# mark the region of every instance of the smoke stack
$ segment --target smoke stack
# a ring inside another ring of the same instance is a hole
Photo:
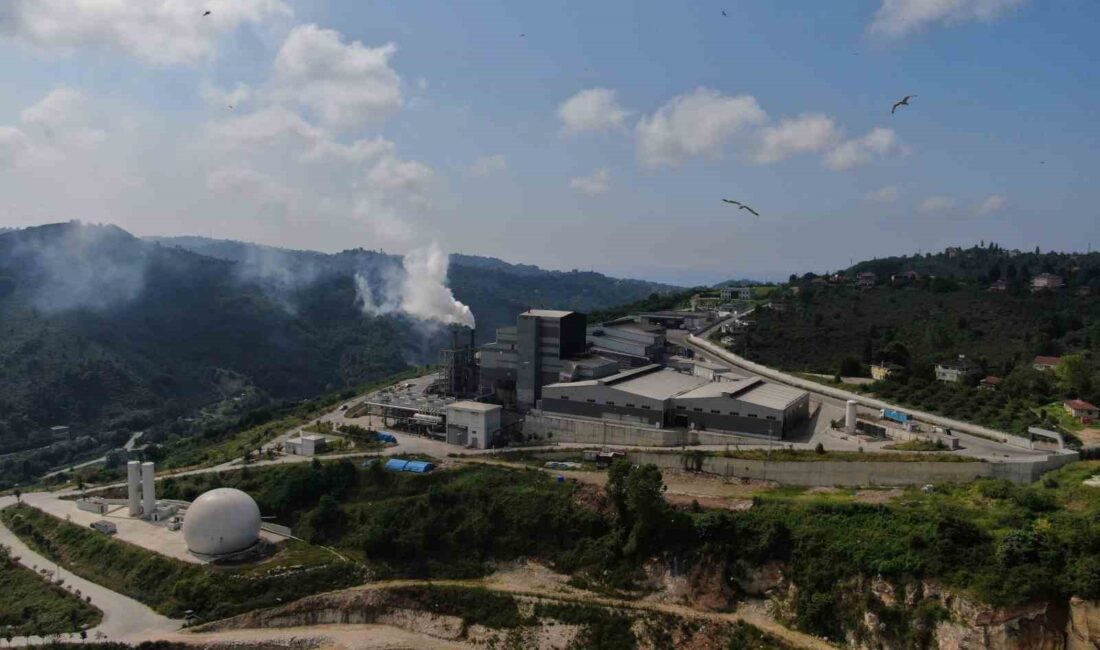
[[[143,517],[147,519],[151,519],[155,513],[156,507],[154,462],[145,462],[141,465],[142,487],[142,505]]]
[[[135,460],[127,463],[128,510],[130,517],[138,517],[141,513],[140,491],[141,473],[141,463]]]
[[[473,328],[469,328],[469,344],[470,348],[475,348],[475,334],[476,330]]]

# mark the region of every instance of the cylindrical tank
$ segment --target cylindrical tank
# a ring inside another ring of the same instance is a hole
[[[135,460],[127,463],[128,510],[130,517],[138,517],[141,513],[140,487],[141,481],[141,463]]]
[[[142,483],[142,513],[145,518],[150,518],[154,515],[156,507],[155,487],[154,462],[145,462],[141,465]]]
[[[855,434],[856,430],[857,414],[857,407],[858,403],[854,400],[848,400],[846,407],[845,431],[849,434]]]

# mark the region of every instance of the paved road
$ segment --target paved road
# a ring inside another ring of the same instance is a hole
[[[830,405],[830,411],[837,414],[818,423],[819,428],[834,417],[842,417],[847,399],[854,399],[864,408],[882,409],[887,408],[903,410],[921,421],[951,428],[960,441],[962,448],[959,453],[991,460],[1039,460],[1047,456],[1049,452],[1030,450],[1002,442],[1013,439],[1008,434],[969,423],[896,406],[874,398],[818,384],[760,365],[720,348],[706,340],[706,336],[726,321],[720,321],[706,331],[685,338],[683,343],[698,352],[706,355],[709,360],[733,367],[742,372],[769,380],[786,384],[809,392],[824,405]]]
[[[91,604],[104,612],[100,625],[88,631],[91,636],[100,631],[110,641],[135,643],[167,635],[179,629],[183,622],[162,616],[140,602],[84,579],[62,568],[60,577],[64,578],[66,584],[81,591],[82,595],[91,596]],[[18,556],[21,564],[29,568],[34,566],[56,568],[54,563],[33,551],[8,529],[0,523],[0,544],[11,548],[13,556]],[[14,497],[1,497],[0,510],[15,503]],[[41,644],[41,638],[34,643]],[[17,641],[14,645],[22,645]]]

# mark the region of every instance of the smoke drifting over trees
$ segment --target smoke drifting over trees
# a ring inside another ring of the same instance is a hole
[[[413,250],[406,254],[402,263],[403,273],[396,276],[392,275],[383,282],[381,296],[376,296],[366,275],[357,272],[355,280],[358,301],[364,313],[370,315],[379,315],[399,311],[415,318],[447,324],[459,324],[472,328],[476,325],[473,313],[469,307],[456,299],[453,293],[446,283],[449,263],[449,257],[436,242],[427,246]]]

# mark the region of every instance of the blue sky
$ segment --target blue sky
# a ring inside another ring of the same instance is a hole
[[[62,0],[12,0],[0,9],[0,226],[73,219],[116,223],[138,234],[197,234],[332,251],[357,246],[403,252],[436,241],[446,249],[563,269],[578,268],[683,283],[832,269],[860,259],[994,240],[1010,248],[1081,249],[1100,238],[1096,186],[1100,48],[1091,32],[1100,17],[1100,5],[1086,0],[867,0],[846,2],[564,3],[217,0],[153,0],[87,3],[78,11]],[[745,201],[762,213],[759,219],[719,201],[724,197]],[[919,96],[892,117],[889,106],[906,93]]]

